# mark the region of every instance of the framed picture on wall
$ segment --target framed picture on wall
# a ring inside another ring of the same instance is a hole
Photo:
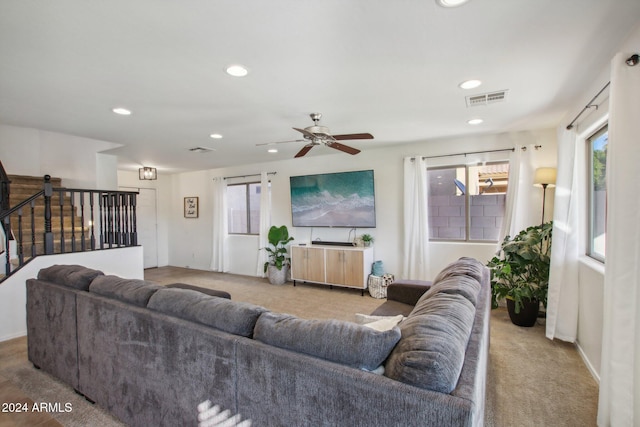
[[[184,218],[198,218],[199,212],[199,197],[184,197]]]

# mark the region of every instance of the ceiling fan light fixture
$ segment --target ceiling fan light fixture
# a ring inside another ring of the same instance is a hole
[[[467,80],[459,84],[459,87],[466,90],[475,88],[479,87],[482,83],[480,80],[474,79],[470,79],[472,80]]]
[[[225,72],[230,75],[234,77],[242,77],[247,76],[249,71],[248,70],[245,66],[238,64],[233,64],[226,67]]]
[[[436,2],[439,6],[447,8],[451,8],[460,6],[468,2],[470,0],[436,0]]]

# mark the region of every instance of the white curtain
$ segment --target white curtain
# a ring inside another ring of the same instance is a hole
[[[602,427],[615,426],[640,426],[640,200],[637,189],[637,171],[640,164],[640,145],[638,135],[638,119],[640,115],[640,66],[632,67],[626,65],[625,61],[631,54],[618,54],[613,58],[611,70],[609,136],[606,173],[607,192],[606,258],[604,289],[604,311],[598,425]]]
[[[260,214],[259,245],[257,267],[256,275],[259,277],[265,277],[264,269],[264,265],[268,258],[267,253],[263,248],[267,247],[268,243],[268,234],[271,224],[271,202],[268,176],[267,172],[262,172],[261,177]]]
[[[520,178],[520,173],[522,158],[522,149],[518,145],[511,154],[509,160],[509,186],[507,192],[505,203],[505,213],[498,238],[498,247],[496,252],[499,252],[502,242],[507,235],[514,236],[519,231],[518,227],[522,221],[519,219],[521,210],[518,207],[518,198],[520,194],[520,189],[521,185]]]
[[[558,136],[558,164],[554,204],[554,220],[547,307],[546,334],[547,338],[552,339],[556,338],[573,343],[576,339],[578,320],[579,286],[578,277],[579,235],[583,230],[579,223],[579,208],[583,203],[577,199],[579,193],[577,175],[578,170],[576,153],[577,149],[576,135],[574,131],[562,129]]]
[[[227,186],[224,177],[214,178],[213,193],[213,228],[212,241],[213,245],[211,267],[212,271],[224,272],[228,272],[229,259],[227,247],[228,228],[227,207]]]
[[[428,202],[427,196],[428,192],[427,171],[425,162],[420,156],[416,156],[414,161],[412,158],[404,158],[404,254],[403,278],[410,279],[428,280],[430,276],[429,267],[429,255],[428,251],[429,241]]]

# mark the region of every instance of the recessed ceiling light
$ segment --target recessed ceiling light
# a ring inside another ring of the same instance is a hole
[[[222,135],[217,133],[209,134],[210,138],[215,139],[221,139],[223,136]]]
[[[468,124],[473,125],[477,125],[483,123],[483,120],[478,118],[474,119],[472,119],[467,121]]]
[[[273,149],[268,149],[268,152],[271,153],[277,153],[278,151],[277,149],[271,148]]]
[[[483,83],[479,80],[473,79],[472,80],[468,80],[463,82],[459,84],[459,87],[463,89],[472,89],[480,86]]]
[[[436,0],[436,3],[441,6],[446,8],[457,7],[462,5],[468,2],[470,0]]]
[[[227,67],[225,70],[229,75],[236,77],[243,77],[247,75],[248,74],[248,70],[245,66],[237,64],[235,64]]]
[[[119,107],[117,107],[112,109],[113,112],[120,115],[131,115],[132,113],[131,111],[125,108]]]

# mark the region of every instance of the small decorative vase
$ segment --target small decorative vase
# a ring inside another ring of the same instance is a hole
[[[269,282],[274,285],[282,285],[286,282],[288,269],[288,265],[283,265],[279,271],[275,265],[269,265],[267,271]]]

